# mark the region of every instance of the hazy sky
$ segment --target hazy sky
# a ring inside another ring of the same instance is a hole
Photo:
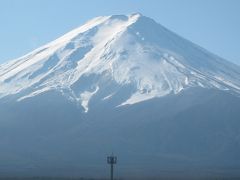
[[[186,38],[216,54],[230,61],[240,64],[240,0],[0,0],[0,20],[1,24],[0,31],[0,63],[19,57],[44,44],[83,24],[86,21],[96,16],[116,14],[129,14],[135,12],[139,12],[146,16],[153,18],[159,23],[180,35]]]

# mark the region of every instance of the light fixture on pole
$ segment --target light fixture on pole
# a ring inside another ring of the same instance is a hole
[[[118,163],[117,162],[117,157],[112,154],[112,155],[107,157],[107,163],[110,164],[110,179],[113,180],[113,170],[114,164]]]

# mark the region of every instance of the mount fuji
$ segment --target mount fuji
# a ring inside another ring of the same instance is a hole
[[[107,169],[105,162],[106,156],[112,152],[117,154],[120,162],[118,170],[119,176],[127,176],[138,177],[151,175],[155,177],[172,175],[181,176],[240,176],[240,75],[240,67],[227,61],[170,31],[153,20],[137,13],[129,15],[118,15],[97,17],[87,22],[80,27],[22,57],[0,65],[0,173],[4,175],[19,175],[23,176],[38,175],[63,176],[105,176]]]

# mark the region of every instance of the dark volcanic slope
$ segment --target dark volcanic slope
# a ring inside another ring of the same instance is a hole
[[[233,95],[219,91],[202,89],[191,89],[177,95],[172,95],[138,104],[116,108],[107,107],[102,104],[96,104],[99,100],[93,99],[90,105],[92,111],[87,114],[81,114],[79,109],[61,96],[53,92],[13,104],[1,104],[0,109],[1,118],[0,141],[1,150],[0,159],[1,170],[2,174],[9,172],[19,174],[69,175],[76,174],[89,176],[93,171],[96,176],[105,174],[106,167],[105,158],[108,153],[115,152],[119,158],[119,174],[128,174],[156,175],[163,171],[169,171],[177,174],[179,170],[187,172],[198,171],[203,174],[209,172],[216,174],[220,171],[223,175],[239,172],[240,162],[240,145],[239,140],[240,124],[239,120],[240,114],[240,99]]]

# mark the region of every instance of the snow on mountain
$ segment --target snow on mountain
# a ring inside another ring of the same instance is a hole
[[[157,97],[161,97],[172,93],[177,94],[185,89],[192,87],[212,88],[231,92],[232,93],[240,93],[240,68],[236,65],[230,63],[208,52],[202,48],[182,38],[158,24],[153,20],[140,14],[134,14],[130,15],[118,15],[98,17],[91,20],[82,26],[72,31],[52,42],[20,58],[1,65],[0,68],[0,98],[12,95],[17,97],[18,102],[51,90],[55,90],[60,92],[70,100],[75,101],[83,106],[86,113],[88,110],[88,104],[92,97],[98,94],[105,86],[109,89],[108,93],[103,93],[102,101],[107,100],[116,94],[119,89],[129,87],[131,88],[126,97],[118,106],[122,106],[128,104],[133,104]]]
[[[147,179],[151,177],[175,177],[194,174],[195,178],[210,174],[219,178],[224,174],[228,177],[239,177],[240,157],[239,153],[240,149],[239,139],[240,125],[239,121],[240,93],[240,70],[238,66],[224,60],[168,30],[151,19],[138,14],[127,15],[119,15],[98,17],[52,42],[16,60],[0,65],[0,174],[15,177],[27,175],[37,177],[49,176],[54,177],[64,176],[68,177],[105,177],[107,172],[105,158],[109,153],[114,152],[121,162],[118,167],[119,177],[136,176]]]

